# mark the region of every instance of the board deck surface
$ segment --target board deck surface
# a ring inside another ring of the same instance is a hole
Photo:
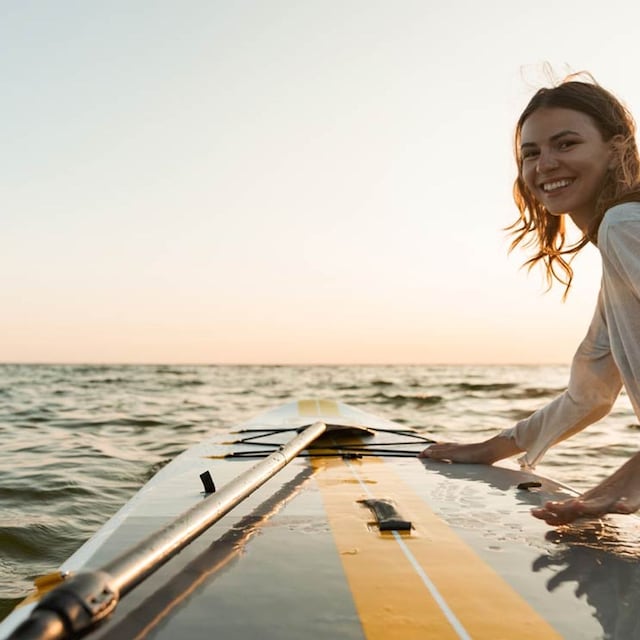
[[[63,574],[98,568],[206,498],[199,476],[209,470],[218,489],[295,436],[298,430],[321,419],[331,430],[122,600],[113,614],[87,637],[117,639],[133,638],[182,639],[210,638],[316,639],[505,638],[640,638],[639,519],[634,516],[611,516],[555,529],[532,517],[529,510],[545,501],[573,495],[570,489],[547,479],[506,466],[445,464],[415,457],[425,446],[424,437],[398,424],[331,400],[301,400],[275,409],[186,451],[165,467],[59,569]],[[375,504],[395,507],[397,519],[410,524],[410,530],[381,531],[371,508]],[[38,601],[18,607],[0,626],[0,638],[5,638]],[[348,426],[367,427],[369,432],[349,432]]]

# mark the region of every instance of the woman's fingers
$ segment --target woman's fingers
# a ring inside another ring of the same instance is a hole
[[[616,499],[610,496],[604,495],[587,498],[574,498],[562,501],[548,502],[541,507],[532,509],[532,515],[552,525],[568,524],[581,517],[600,517],[609,513],[630,514],[640,509],[640,504],[624,497]]]
[[[536,517],[543,520],[549,524],[554,525],[567,524],[584,515],[585,515],[585,506],[583,501],[579,499],[569,499],[564,501],[547,502],[541,507],[532,510],[531,513]]]
[[[419,455],[419,457],[424,458],[442,459],[445,455],[447,451],[451,450],[452,446],[455,448],[456,446],[455,444],[443,443],[436,443],[431,445],[422,451]]]
[[[486,462],[485,458],[482,454],[483,450],[483,443],[473,444],[465,444],[443,443],[441,444],[434,444],[429,447],[419,454],[419,457],[437,460],[464,463],[481,463]]]

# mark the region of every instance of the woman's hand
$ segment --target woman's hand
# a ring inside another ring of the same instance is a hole
[[[498,460],[518,454],[522,451],[515,443],[514,439],[500,435],[483,442],[470,444],[441,443],[431,445],[420,453],[419,457],[460,463],[491,464]]]
[[[552,525],[560,525],[567,524],[581,517],[600,517],[609,513],[630,514],[640,509],[640,453],[636,454],[611,476],[579,497],[555,502],[547,502],[542,507],[531,510],[533,515]]]

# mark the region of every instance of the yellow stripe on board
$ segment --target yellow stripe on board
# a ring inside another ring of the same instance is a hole
[[[299,400],[298,403],[298,414],[305,417],[318,416],[317,404],[317,400]]]
[[[338,405],[335,401],[323,400],[319,400],[318,403],[319,405],[320,415],[325,416],[335,417],[340,416],[340,411]]]
[[[514,640],[560,639],[560,635],[441,519],[379,458],[368,458],[366,464],[330,458],[311,458],[329,521],[366,638],[370,640],[407,640],[412,638]],[[366,526],[372,517],[370,511],[357,502],[369,493],[378,498],[392,498],[403,517],[411,519],[415,530],[401,537],[399,533],[383,534]]]
[[[306,399],[298,401],[298,412],[300,416],[307,417],[335,417],[340,416],[340,411],[338,405],[335,401]]]

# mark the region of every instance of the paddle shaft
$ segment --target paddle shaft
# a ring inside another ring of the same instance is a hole
[[[316,422],[270,456],[237,477],[217,492],[187,511],[167,526],[153,534],[133,548],[100,569],[113,578],[112,586],[124,595],[216,522],[273,476],[321,435],[326,431],[326,425],[321,422]]]
[[[185,512],[174,520],[98,570],[73,576],[42,598],[29,617],[6,640],[61,640],[82,634],[113,611],[119,599],[163,565],[273,476],[326,431],[327,427],[323,422],[315,422],[268,457],[241,474],[221,489]]]

